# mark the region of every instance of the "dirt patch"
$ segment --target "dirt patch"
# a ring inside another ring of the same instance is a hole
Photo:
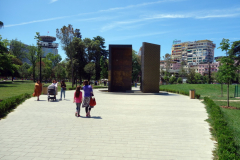
[[[222,108],[231,109],[236,110],[240,110],[240,108],[235,107],[231,106],[227,107],[229,106],[219,106]]]

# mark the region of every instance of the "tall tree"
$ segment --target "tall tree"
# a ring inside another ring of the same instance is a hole
[[[99,36],[95,37],[93,37],[93,42],[92,46],[93,50],[92,55],[91,57],[94,62],[95,62],[96,78],[98,81],[100,78],[100,71],[101,73],[100,62],[101,56],[104,56],[105,60],[107,58],[109,54],[107,50],[105,48],[107,47],[103,45],[105,44],[105,39],[103,37]]]
[[[234,80],[236,76],[236,72],[237,68],[234,64],[235,63],[234,61],[234,57],[232,56],[226,56],[228,57],[223,57],[220,59],[221,63],[220,67],[219,65],[219,71],[217,72],[221,72],[218,74],[221,74],[221,78],[224,83],[227,83],[227,104],[229,108],[229,85],[232,81],[233,80]]]
[[[51,66],[49,66],[53,68],[56,67],[58,63],[62,60],[62,57],[58,54],[54,55],[53,53],[49,53],[46,55],[46,59],[50,60],[51,62]]]
[[[164,62],[165,60],[166,72],[169,72],[171,63],[172,61],[171,55],[168,53],[166,53],[164,57],[163,55]]]
[[[107,59],[104,58],[104,56],[101,56],[100,62],[101,70],[101,79],[105,79],[108,78],[108,66]]]
[[[22,43],[23,42],[17,40],[16,38],[15,40],[11,40],[10,43],[10,50],[9,50],[12,55],[16,56],[16,58],[20,59],[22,62],[23,58],[25,58],[26,54],[26,45]]]
[[[31,45],[27,47],[28,51],[26,55],[26,58],[31,62],[32,66],[32,70],[33,82],[35,82],[35,72],[38,55],[37,57],[37,47],[33,46],[35,45]]]
[[[223,50],[221,51],[226,51],[226,55],[227,57],[228,51],[230,46],[229,39],[227,39],[223,38],[220,44],[220,47],[218,47],[219,50],[219,48]]]
[[[70,60],[71,66],[72,85],[73,88],[74,82],[74,73],[73,75],[74,70],[72,69],[74,69],[73,58],[74,50],[70,45],[73,40],[74,36],[75,37],[81,38],[81,34],[79,29],[74,30],[71,24],[70,24],[67,26],[64,25],[61,29],[56,29],[56,36],[59,40],[60,39],[63,49],[64,49],[67,56]]]
[[[93,77],[96,71],[95,70],[95,63],[91,62],[87,64],[84,68],[84,69],[87,74],[88,82],[92,77],[92,75]]]
[[[1,20],[0,23],[0,29],[3,28],[4,24]]]
[[[138,78],[138,77],[141,73],[141,64],[138,62],[140,62],[140,58],[135,50],[132,50],[132,81],[136,81]]]

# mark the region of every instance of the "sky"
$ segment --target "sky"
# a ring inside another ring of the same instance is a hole
[[[28,45],[36,44],[35,36],[38,31],[41,35],[56,36],[56,28],[60,29],[65,25],[71,24],[74,29],[80,29],[83,38],[92,38],[98,36],[105,38],[105,45],[108,49],[109,44],[131,44],[133,49],[138,52],[143,42],[153,43],[161,45],[161,57],[167,53],[171,53],[171,48],[174,40],[181,40],[181,42],[209,39],[216,44],[215,52],[215,56],[224,56],[225,52],[218,48],[223,38],[228,39],[232,42],[240,39],[240,0],[234,0],[225,1],[215,0],[203,0],[199,1],[195,0],[100,0],[10,0],[0,0],[0,19],[4,24],[4,28],[0,29],[0,34],[3,39],[11,40],[16,39]],[[64,60],[67,56],[61,47],[60,40],[58,39],[54,42],[59,43],[59,53]]]

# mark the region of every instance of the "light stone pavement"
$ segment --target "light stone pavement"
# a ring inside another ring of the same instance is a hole
[[[214,141],[210,140],[209,124],[205,121],[207,118],[207,114],[203,104],[198,99],[191,99],[187,96],[172,94],[166,95],[119,93],[119,94],[101,92],[98,90],[94,90],[97,104],[91,112],[92,118],[85,118],[85,110],[81,107],[81,117],[78,118],[74,116],[75,110],[75,105],[73,102],[73,97],[74,91],[66,91],[66,99],[58,102],[48,102],[46,94],[39,97],[41,101],[36,101],[36,97],[30,98],[20,105],[4,119],[0,120],[0,160],[9,159],[36,160],[81,159],[111,160],[120,159],[135,160],[139,159],[152,160],[167,160],[171,159],[184,160],[208,160],[212,159],[212,151],[214,148]],[[59,99],[59,92],[57,97]]]

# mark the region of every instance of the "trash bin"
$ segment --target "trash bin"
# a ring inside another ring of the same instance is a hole
[[[189,93],[190,99],[195,99],[195,90],[193,89],[188,91],[190,92]]]
[[[42,93],[45,95],[49,94],[48,93],[48,87],[43,87],[42,89]]]

